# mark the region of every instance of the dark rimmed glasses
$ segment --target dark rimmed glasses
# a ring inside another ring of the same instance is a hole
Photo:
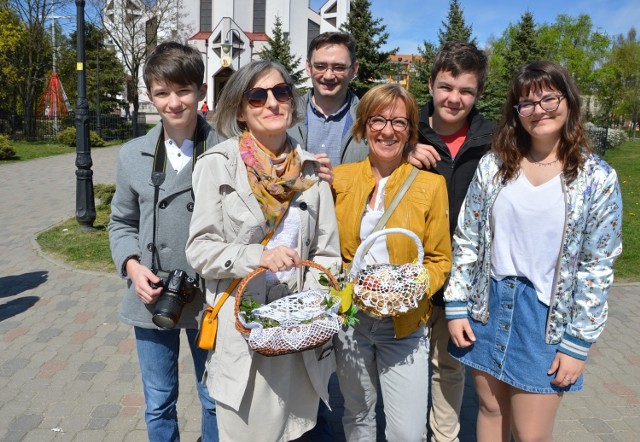
[[[561,94],[544,97],[540,100],[534,101],[526,101],[522,102],[517,105],[513,106],[514,108],[521,117],[529,117],[534,113],[536,105],[539,105],[542,110],[546,112],[551,112],[556,111],[559,107],[560,103],[565,96]]]
[[[244,92],[243,95],[251,106],[256,107],[263,107],[268,99],[268,91],[271,91],[274,97],[278,102],[283,103],[287,102],[292,99],[293,95],[292,86],[286,83],[280,83],[268,88],[255,87]]]
[[[384,117],[379,115],[375,115],[368,118],[367,121],[368,124],[371,129],[377,131],[382,131],[390,121],[392,128],[396,131],[402,131],[406,130],[409,126],[409,119],[402,117],[398,117],[391,119],[387,119]]]
[[[335,74],[340,75],[346,73],[351,67],[351,65],[347,66],[347,65],[338,64],[334,65],[330,65],[323,63],[312,63],[311,65],[313,69],[316,73],[323,74],[328,70],[331,70]]]

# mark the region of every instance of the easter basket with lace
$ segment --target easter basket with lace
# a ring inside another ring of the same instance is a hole
[[[422,264],[424,256],[424,247],[416,234],[409,230],[401,228],[390,228],[376,231],[365,239],[357,249],[349,275],[350,280],[353,281],[353,299],[358,308],[377,318],[392,317],[403,315],[418,307],[418,304],[429,290],[429,274]],[[365,255],[377,238],[389,234],[404,234],[413,239],[417,247],[418,257],[413,263],[401,264],[365,264]]]
[[[253,277],[268,269],[260,267],[245,277],[239,284],[235,299],[235,327],[244,336],[252,350],[266,356],[276,356],[309,350],[323,345],[339,331],[343,322],[339,314],[340,298],[319,290],[308,290],[286,296],[265,305],[260,305],[252,301],[242,300],[246,286]],[[329,280],[334,289],[338,289],[338,284],[331,272],[319,264],[306,260],[302,260],[302,265],[315,268],[323,272]]]

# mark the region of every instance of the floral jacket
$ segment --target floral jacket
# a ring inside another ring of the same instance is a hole
[[[613,263],[622,251],[621,235],[622,205],[621,192],[616,172],[604,160],[590,153],[574,182],[568,183],[563,177],[562,182],[566,205],[565,222],[560,255],[557,261],[554,285],[546,327],[545,342],[551,344],[560,343],[559,351],[585,361],[589,349],[602,332],[608,314],[607,295],[613,281]],[[491,152],[482,157],[459,216],[458,227],[453,239],[453,267],[445,298],[447,319],[466,318],[468,314],[474,319],[486,323],[489,317],[488,302],[490,282],[492,233],[491,218],[493,205],[504,184],[495,178],[501,161]]]

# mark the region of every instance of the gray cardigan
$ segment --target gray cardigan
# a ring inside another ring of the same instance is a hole
[[[341,140],[341,164],[351,163],[361,161],[368,155],[369,151],[368,147],[363,140],[358,143],[354,138],[350,127],[348,131]],[[295,139],[304,150],[307,150],[308,134],[308,129],[306,119],[306,112],[311,95],[311,90],[303,98],[300,103],[300,109],[304,116],[302,122],[287,130],[288,134]],[[356,111],[359,100],[357,96],[350,91],[351,98],[350,113],[354,122],[356,118]],[[332,165],[337,167],[337,164]]]
[[[124,265],[128,257],[139,255],[142,265],[152,268],[152,255],[150,246],[153,241],[153,218],[155,209],[157,229],[156,242],[161,270],[168,271],[179,269],[184,270],[193,277],[196,272],[186,263],[185,248],[193,207],[192,180],[192,169],[189,165],[176,174],[172,167],[167,168],[165,181],[160,187],[158,202],[154,208],[154,195],[155,189],[151,181],[155,148],[163,126],[159,123],[146,135],[133,140],[123,145],[120,152],[116,174],[116,192],[112,201],[111,219],[108,227],[112,256],[119,273],[125,278]],[[145,328],[156,328],[151,319],[155,304],[145,305],[135,293],[131,281],[127,279],[127,290],[120,311],[120,319],[128,324]],[[197,328],[199,318],[205,306],[204,294],[199,291],[193,301],[186,305],[177,326],[179,328]],[[205,147],[209,148],[218,142],[215,132],[206,124],[207,136]]]

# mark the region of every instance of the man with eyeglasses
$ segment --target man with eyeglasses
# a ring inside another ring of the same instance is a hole
[[[354,120],[358,98],[348,87],[349,82],[358,74],[358,64],[355,53],[356,43],[350,34],[342,32],[327,32],[319,35],[311,41],[307,54],[306,71],[312,82],[312,89],[304,96],[301,109],[305,109],[303,121],[289,130],[289,134],[295,138],[303,147],[311,152],[328,158],[333,166],[363,160],[369,152],[365,143],[354,141],[350,130]]]
[[[306,71],[312,81],[312,88],[303,98],[301,108],[305,109],[303,122],[289,129],[288,133],[298,141],[302,147],[317,155],[326,167],[363,160],[368,154],[368,147],[364,141],[357,142],[353,138],[351,131],[359,99],[348,87],[350,81],[357,76],[359,66],[356,57],[356,42],[348,32],[325,32],[314,38],[309,45],[306,64]],[[419,168],[433,168],[439,158],[436,151],[430,145],[418,144],[409,152],[407,160]],[[331,173],[326,173],[331,167],[321,169],[319,176],[331,178]]]

